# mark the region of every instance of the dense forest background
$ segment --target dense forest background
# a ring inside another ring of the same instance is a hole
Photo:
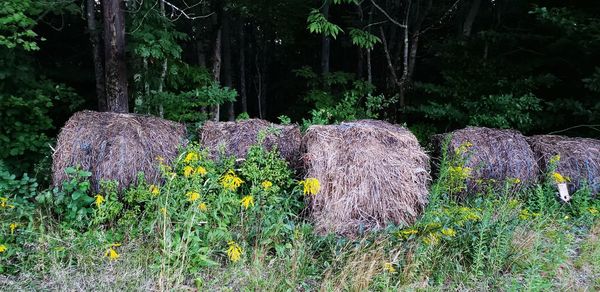
[[[58,0],[4,0],[0,12],[0,158],[14,172],[48,169],[53,138],[72,113],[81,109],[106,110],[154,115],[183,122],[193,129],[206,119],[231,120],[245,116],[307,124],[331,123],[358,118],[377,118],[405,124],[421,139],[426,140],[429,135],[469,125],[517,129],[528,134],[557,132],[562,134],[599,137],[600,106],[600,4],[593,0],[569,1],[464,0],[441,1],[425,0],[288,0],[188,1],[176,0],[80,1]]]

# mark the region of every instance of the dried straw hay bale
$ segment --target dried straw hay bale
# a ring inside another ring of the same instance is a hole
[[[122,188],[136,182],[138,172],[144,172],[146,180],[151,183],[160,183],[160,175],[156,158],[160,156],[165,159],[165,163],[170,164],[177,155],[179,146],[185,146],[186,129],[182,124],[153,117],[148,117],[130,114],[111,113],[106,112],[82,111],[76,113],[70,118],[62,129],[58,137],[57,146],[53,155],[53,181],[55,185],[60,186],[61,182],[67,178],[65,171],[67,167],[79,165],[83,170],[89,170],[92,174],[91,179],[93,190],[98,190],[100,180],[115,180],[119,182],[119,187]]]
[[[558,161],[556,171],[562,175],[570,178],[572,184],[577,188],[582,187],[585,181],[589,185],[594,193],[600,192],[600,140],[585,138],[576,138],[553,135],[539,135],[526,138],[531,146],[542,171],[547,172],[551,157],[555,155],[560,155],[560,160]]]
[[[323,234],[330,233],[351,236],[367,231],[380,229],[391,223],[402,225],[411,225],[423,211],[428,197],[428,187],[431,180],[429,172],[429,158],[420,146],[415,136],[405,128],[380,121],[368,120],[344,123],[340,125],[310,126],[303,140],[304,161],[308,177],[318,178],[321,186],[320,192],[308,199],[312,219],[315,223],[317,233]]]
[[[249,119],[236,122],[215,122],[207,121],[199,131],[199,135],[201,138],[201,144],[209,149],[213,157],[217,157],[221,148],[227,156],[233,156],[244,159],[251,145],[257,144],[259,131],[265,131],[266,135],[262,145],[268,152],[276,146],[282,156],[292,167],[296,167],[299,163],[300,159],[300,154],[301,134],[298,125],[277,125],[261,119]]]
[[[536,184],[538,175],[538,168],[534,154],[524,136],[519,132],[515,130],[494,129],[482,127],[468,127],[451,133],[447,151],[450,159],[456,158],[465,160],[464,167],[470,168],[471,172],[467,182],[467,188],[463,195],[485,191],[489,188],[496,190],[503,188],[508,180],[519,183],[512,184],[512,189],[515,190]],[[458,150],[462,146],[466,151]],[[444,140],[438,147],[445,143]]]

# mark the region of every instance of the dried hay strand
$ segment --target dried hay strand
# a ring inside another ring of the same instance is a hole
[[[496,129],[481,127],[469,127],[452,132],[447,147],[448,158],[452,161],[464,161],[463,167],[470,168],[470,174],[466,182],[466,190],[460,193],[460,196],[492,190],[497,191],[508,185],[515,191],[532,185],[537,182],[538,168],[534,154],[524,136],[516,130]],[[439,149],[446,141],[435,143]],[[441,153],[441,149],[435,151]]]
[[[68,179],[65,171],[67,167],[78,166],[92,173],[91,177],[92,189],[98,191],[100,180],[117,180],[121,189],[137,181],[138,172],[144,172],[146,180],[150,183],[158,184],[160,180],[157,157],[163,157],[166,164],[170,164],[177,155],[180,146],[186,146],[186,130],[184,125],[154,117],[148,117],[131,114],[87,111],[75,112],[62,129],[58,137],[57,146],[53,155],[53,182],[55,186],[60,186],[62,181]]]
[[[250,119],[234,122],[217,122],[207,121],[198,132],[203,146],[209,149],[212,157],[218,157],[222,148],[225,155],[240,158],[245,158],[249,148],[259,142],[258,141],[259,132],[264,131],[265,136],[262,144],[265,150],[269,151],[276,147],[283,158],[293,167],[298,167],[300,160],[300,154],[301,134],[298,125],[277,125],[261,119]]]
[[[550,161],[553,156],[558,155],[561,157],[557,163],[555,171],[569,178],[572,185],[577,189],[582,187],[586,182],[594,194],[600,192],[600,140],[585,138],[580,138],[552,135],[535,135],[537,136],[528,137],[527,140],[531,146],[542,171],[545,173],[550,171]]]
[[[315,221],[316,232],[320,234],[333,233],[351,237],[367,231],[381,229],[390,223],[402,225],[411,225],[422,212],[428,199],[428,189],[431,179],[429,172],[429,158],[420,146],[415,136],[407,129],[381,121],[363,120],[335,125],[309,127],[303,139],[304,159],[307,177],[319,179],[321,187],[319,194],[308,197],[311,218]]]

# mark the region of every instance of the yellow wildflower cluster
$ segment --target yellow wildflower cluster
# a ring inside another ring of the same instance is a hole
[[[6,252],[8,248],[7,247],[6,245],[2,244],[0,244],[0,253],[2,253]]]
[[[186,199],[190,202],[194,202],[199,199],[200,199],[200,194],[197,192],[187,192],[186,195],[188,199]]]
[[[508,182],[511,184],[515,185],[521,183],[521,180],[518,178],[510,178],[509,177]]]
[[[207,205],[206,203],[202,202],[198,205],[198,209],[203,212],[206,212],[208,210]]]
[[[160,194],[160,188],[155,185],[150,185],[149,191],[150,191],[152,195],[156,196]]]
[[[196,152],[192,151],[187,153],[184,159],[184,162],[188,164],[195,162],[197,162],[199,159],[199,154]]]
[[[564,176],[557,172],[553,172],[552,175],[553,180],[554,178],[555,183],[559,184],[561,183],[565,183],[571,180],[567,177],[564,177]]]
[[[262,182],[261,185],[262,186],[264,190],[269,190],[272,186],[273,185],[271,181],[266,180]]]
[[[117,243],[113,243],[106,252],[105,255],[106,256],[111,260],[117,260],[120,256],[117,252],[115,248],[121,245],[122,244]]]
[[[202,166],[198,166],[195,171],[195,173],[200,175],[203,176],[207,174],[207,170],[203,167]]]
[[[251,206],[254,206],[254,200],[253,196],[249,195],[245,196],[241,199],[241,206],[242,206],[246,209],[247,209]]]
[[[395,267],[394,266],[391,262],[386,262],[385,264],[384,262],[383,268],[385,272],[391,273],[395,273],[396,271]]]
[[[597,215],[599,214],[599,210],[594,207],[590,207],[592,208],[588,208],[589,213],[593,215]]]
[[[520,203],[519,200],[515,199],[510,199],[508,203],[509,208],[514,209],[519,206]]]
[[[0,197],[0,208],[14,208],[14,206],[9,204],[8,203],[8,198]]]
[[[439,243],[440,239],[440,234],[436,232],[431,232],[433,233],[429,233],[429,235],[423,238],[423,242],[426,244],[431,245],[436,245]]]
[[[470,141],[466,141],[460,145],[455,150],[455,154],[460,155],[466,153],[470,147],[474,146],[473,145]]]
[[[549,162],[554,165],[560,161],[561,157],[559,154],[557,154],[551,157]]]
[[[184,177],[188,177],[193,174],[194,170],[194,168],[188,165],[189,166],[185,166],[183,170]]]
[[[462,181],[465,180],[471,175],[472,169],[468,167],[458,166],[454,166],[449,168],[449,173],[451,178]]]
[[[539,216],[541,214],[536,212],[531,212],[527,209],[524,209],[520,211],[519,215],[519,219],[524,220],[528,220]]]
[[[308,178],[303,181],[300,182],[301,185],[303,185],[303,193],[306,195],[315,195],[319,192],[320,188],[320,184],[317,178]]]
[[[417,234],[419,232],[415,229],[409,228],[410,229],[405,229],[398,232],[399,237],[406,239],[413,235]]]
[[[452,228],[445,228],[441,230],[441,233],[445,236],[449,237],[453,237],[456,236],[456,231]]]
[[[9,227],[11,234],[14,234],[14,232],[18,226],[18,224],[16,223],[11,223],[9,226]]]
[[[100,207],[102,203],[106,201],[104,197],[100,194],[97,194],[95,197],[95,203],[98,208]]]
[[[229,241],[228,244],[229,248],[228,246],[227,254],[229,258],[232,262],[238,262],[241,257],[243,251],[241,247],[236,243],[233,241]]]
[[[236,191],[236,190],[244,181],[236,175],[234,171],[230,170],[221,178],[220,182],[223,187],[231,191]]]

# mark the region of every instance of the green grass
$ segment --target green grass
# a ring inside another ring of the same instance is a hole
[[[431,189],[430,201],[422,215],[413,226],[394,226],[353,239],[314,235],[312,224],[301,217],[288,214],[296,205],[289,194],[298,194],[299,189],[284,170],[265,167],[272,158],[256,152],[255,162],[246,165],[240,172],[248,182],[254,176],[255,183],[247,185],[241,194],[223,191],[216,182],[227,167],[213,166],[209,170],[214,186],[201,191],[203,197],[212,191],[219,195],[208,204],[215,207],[222,199],[230,198],[222,206],[234,206],[225,221],[202,215],[186,198],[185,191],[207,185],[210,178],[174,178],[163,187],[159,196],[153,197],[147,186],[132,188],[127,194],[132,200],[119,201],[113,193],[105,206],[116,206],[130,215],[105,219],[102,224],[72,223],[60,218],[48,205],[12,199],[3,207],[0,203],[1,239],[8,249],[0,253],[0,290],[103,290],[120,291],[141,290],[298,291],[334,291],[463,290],[541,291],[600,290],[600,222],[599,217],[600,201],[584,190],[575,194],[571,203],[558,203],[553,185],[539,185],[524,192],[492,191],[459,200],[454,193],[463,190],[460,182],[443,165],[440,176]],[[226,255],[226,241],[207,224],[212,219],[229,236],[244,247],[240,261],[234,262]],[[267,169],[269,178],[279,177],[291,187],[269,194],[258,187]],[[250,216],[253,210],[240,207],[238,197],[254,190],[257,201],[263,196],[262,211]],[[116,242],[122,245],[113,247],[120,255],[112,261],[105,253]],[[94,220],[110,213],[98,213],[92,205]],[[160,212],[162,206],[175,215],[170,217]],[[10,232],[10,222],[21,222]],[[282,201],[292,207],[281,209]],[[269,203],[274,197],[283,199]]]
[[[33,229],[28,245],[27,256],[20,264],[20,273],[0,277],[0,290],[91,290],[102,286],[109,290],[182,290],[198,288],[205,290],[344,290],[355,291],[368,289],[383,291],[431,289],[488,290],[600,290],[600,241],[600,223],[592,216],[572,217],[561,208],[557,211],[541,213],[536,218],[520,219],[522,203],[515,207],[515,201],[481,198],[458,204],[447,201],[435,205],[441,207],[428,208],[426,213],[416,226],[424,226],[444,217],[448,210],[465,207],[477,210],[482,218],[461,229],[457,228],[456,236],[441,239],[437,244],[427,244],[423,239],[428,236],[424,233],[405,239],[397,236],[398,230],[393,228],[355,240],[314,236],[310,224],[299,227],[285,252],[279,254],[259,248],[253,249],[238,263],[221,263],[216,266],[203,268],[195,273],[164,271],[156,264],[162,250],[143,238],[128,238],[118,249],[120,258],[112,262],[105,256],[106,246],[101,245],[111,234],[111,227],[93,229],[83,233],[63,228],[45,217],[36,218],[37,228]],[[393,263],[395,272],[385,271],[383,265],[387,262]]]

